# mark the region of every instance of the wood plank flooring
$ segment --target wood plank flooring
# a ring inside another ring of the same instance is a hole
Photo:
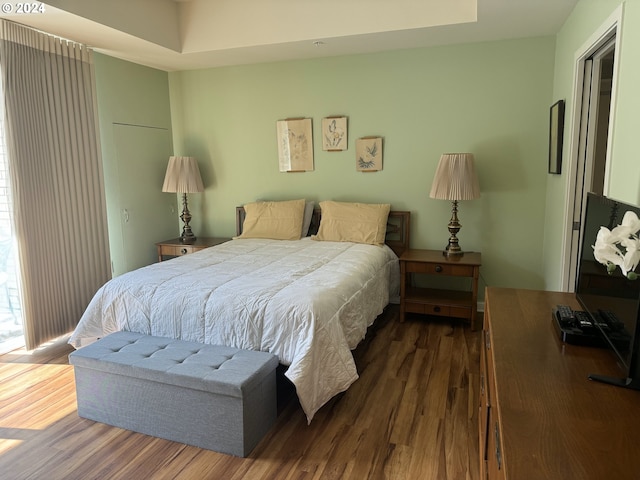
[[[77,417],[73,370],[66,359],[71,348],[62,341],[33,352],[16,351],[0,356],[0,477],[6,480],[33,479],[223,479],[227,480],[398,479],[477,480],[479,476],[477,416],[478,412],[479,334],[456,320],[408,316],[406,323],[398,323],[398,306],[391,306],[381,315],[365,340],[354,353],[361,378],[346,392],[337,396],[321,409],[309,426],[295,397],[282,402],[277,423],[249,456],[243,459],[143,435]]]

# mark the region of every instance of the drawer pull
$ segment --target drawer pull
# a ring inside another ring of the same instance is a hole
[[[435,311],[433,312],[439,312],[441,311],[441,307],[439,306],[435,306],[433,310]]]
[[[183,255],[187,254],[187,250],[186,248],[182,248],[180,251],[181,254]]]
[[[443,271],[443,267],[440,265],[436,265],[435,270],[437,273],[441,273]]]

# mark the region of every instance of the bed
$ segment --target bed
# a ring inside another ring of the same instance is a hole
[[[110,333],[121,330],[273,353],[287,369],[285,374],[294,386],[309,423],[320,407],[338,393],[346,390],[358,377],[351,350],[365,337],[367,329],[390,301],[397,301],[399,292],[398,256],[408,245],[410,212],[389,211],[385,219],[382,245],[321,238],[325,222],[319,209],[313,209],[307,227],[308,236],[292,240],[245,237],[249,214],[244,206],[236,210],[238,236],[228,242],[187,255],[138,269],[110,280],[93,297],[69,341],[76,348],[80,348]]]

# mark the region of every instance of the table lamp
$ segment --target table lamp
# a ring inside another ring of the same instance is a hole
[[[180,238],[181,242],[187,244],[195,243],[196,237],[193,233],[189,224],[192,217],[188,209],[187,198],[187,193],[197,193],[205,191],[199,170],[197,161],[195,157],[179,156],[170,156],[162,189],[163,192],[182,193],[183,209],[180,217],[184,224],[182,234]]]
[[[480,197],[479,184],[474,165],[474,156],[470,153],[446,153],[441,156],[433,181],[429,197],[452,201],[452,215],[448,227],[450,234],[448,245],[442,253],[446,256],[452,256],[463,255],[457,236],[461,228],[457,215],[458,207],[458,201],[475,199]]]

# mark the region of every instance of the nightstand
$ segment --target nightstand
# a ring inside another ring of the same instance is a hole
[[[185,244],[181,242],[180,238],[177,238],[156,243],[158,254],[158,261],[160,262],[167,259],[188,254],[216,245],[229,241],[231,238],[205,237],[198,237],[194,243],[190,244]]]
[[[477,252],[468,252],[461,256],[446,257],[441,250],[426,250],[408,249],[400,256],[401,286],[400,321],[404,321],[406,312],[461,318],[469,320],[471,329],[475,331],[475,323],[477,312],[478,284],[479,270],[481,263],[481,254]],[[453,290],[430,288],[419,288],[414,285],[410,276],[416,274],[440,276],[467,277],[471,279],[471,291]]]

